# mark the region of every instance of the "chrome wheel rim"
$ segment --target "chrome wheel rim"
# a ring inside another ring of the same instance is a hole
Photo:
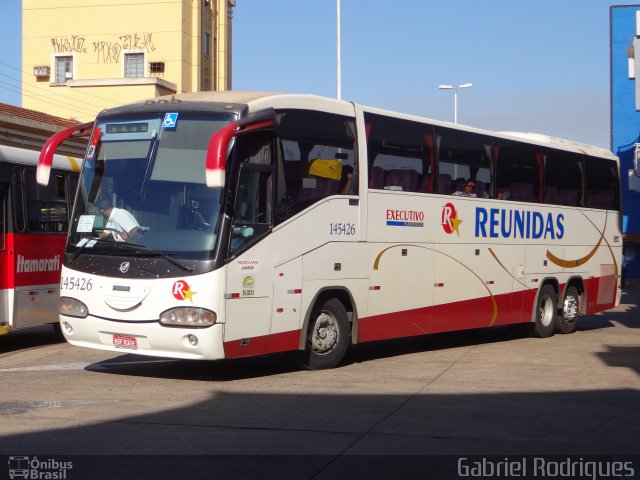
[[[329,312],[323,311],[318,316],[315,321],[312,334],[311,343],[311,347],[312,351],[318,354],[326,354],[333,350],[338,342],[339,338],[339,328],[337,319],[331,314]]]
[[[540,308],[540,323],[546,327],[550,326],[553,321],[553,310],[555,307],[552,300],[550,296],[545,296],[542,300]]]
[[[570,321],[574,321],[578,314],[578,309],[579,305],[578,303],[578,299],[572,295],[565,296],[563,307],[563,316],[565,320]]]

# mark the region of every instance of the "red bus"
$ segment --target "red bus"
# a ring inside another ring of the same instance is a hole
[[[63,155],[55,155],[51,172],[53,181],[45,188],[36,183],[36,166],[40,152],[0,145],[0,336],[14,329],[46,324],[58,324],[59,281],[71,207],[76,190],[81,160]]]

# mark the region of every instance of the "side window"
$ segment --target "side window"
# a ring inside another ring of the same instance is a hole
[[[493,190],[491,167],[492,140],[489,136],[442,127],[436,127],[436,141],[438,152],[438,193],[488,198]]]
[[[4,250],[5,246],[6,228],[7,224],[6,217],[6,207],[7,187],[0,183],[0,250]]]
[[[585,202],[586,207],[611,210],[619,210],[619,184],[617,167],[615,162],[611,161],[591,158],[587,158],[585,163],[586,169],[586,179]]]
[[[24,187],[22,179],[22,169],[14,168],[12,175],[13,179],[12,183],[13,193],[12,203],[14,214],[14,230],[17,232],[24,232],[25,230],[26,222],[24,208]]]
[[[68,212],[70,216],[72,211],[73,210],[73,206],[75,199],[79,181],[79,176],[77,173],[73,173],[68,176],[67,183],[67,200]]]
[[[355,146],[355,127],[353,118],[328,113],[302,110],[283,110],[278,112],[280,118],[278,128],[278,150],[275,224],[280,223],[296,213],[325,198],[334,195],[357,195],[358,177]]]
[[[30,169],[25,170],[25,185],[27,212],[27,220],[28,230],[32,232],[66,232],[68,228],[68,221],[66,187],[66,175],[60,173],[52,172],[51,178],[48,186],[44,187],[37,184],[35,176],[35,169]]]
[[[421,192],[433,192],[433,173],[435,165],[433,125],[368,113],[365,113],[365,122],[367,129],[367,136],[369,188],[400,191]]]
[[[496,163],[496,198],[510,200],[529,202],[541,202],[542,168],[542,159],[541,148],[535,145],[502,139],[494,139],[494,155]]]
[[[551,204],[571,206],[579,206],[583,205],[583,169],[582,154],[547,148],[543,150],[545,165],[545,202]]]
[[[272,223],[273,201],[273,186],[274,168],[272,164],[271,144],[270,136],[261,134],[239,137],[236,146],[236,159],[240,165],[240,169],[233,207],[233,218],[230,254],[235,254],[251,245],[265,233],[269,231]]]

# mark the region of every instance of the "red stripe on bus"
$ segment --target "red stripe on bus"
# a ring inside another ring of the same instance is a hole
[[[293,330],[269,335],[254,337],[242,340],[235,340],[224,343],[225,358],[237,358],[263,354],[295,350],[299,347],[301,330]]]
[[[530,321],[536,289],[500,295],[492,297],[485,297],[463,301],[361,318],[358,325],[360,342],[370,341],[476,328]]]

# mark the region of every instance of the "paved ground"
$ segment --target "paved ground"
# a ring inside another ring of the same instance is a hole
[[[363,462],[372,468],[370,479],[385,472],[379,465],[385,455],[490,455],[507,456],[538,455],[640,455],[640,289],[631,286],[623,294],[621,306],[608,313],[582,318],[578,333],[543,339],[519,338],[504,327],[361,345],[351,350],[344,367],[320,372],[297,371],[284,355],[225,362],[176,361],[88,350],[56,342],[51,328],[32,329],[0,337],[0,456],[37,455],[42,459],[70,455],[233,455],[219,460],[239,478],[257,478],[243,473],[270,471],[289,478],[330,478],[363,474]],[[162,476],[181,461],[195,468],[203,458],[155,457],[153,475],[134,478],[175,478],[174,474]],[[89,478],[113,478],[118,466],[135,471],[134,457],[111,457],[103,459],[116,470],[92,474]],[[282,473],[264,455],[295,455],[282,462]],[[78,465],[66,478],[83,478]],[[350,463],[354,455],[373,456]]]

